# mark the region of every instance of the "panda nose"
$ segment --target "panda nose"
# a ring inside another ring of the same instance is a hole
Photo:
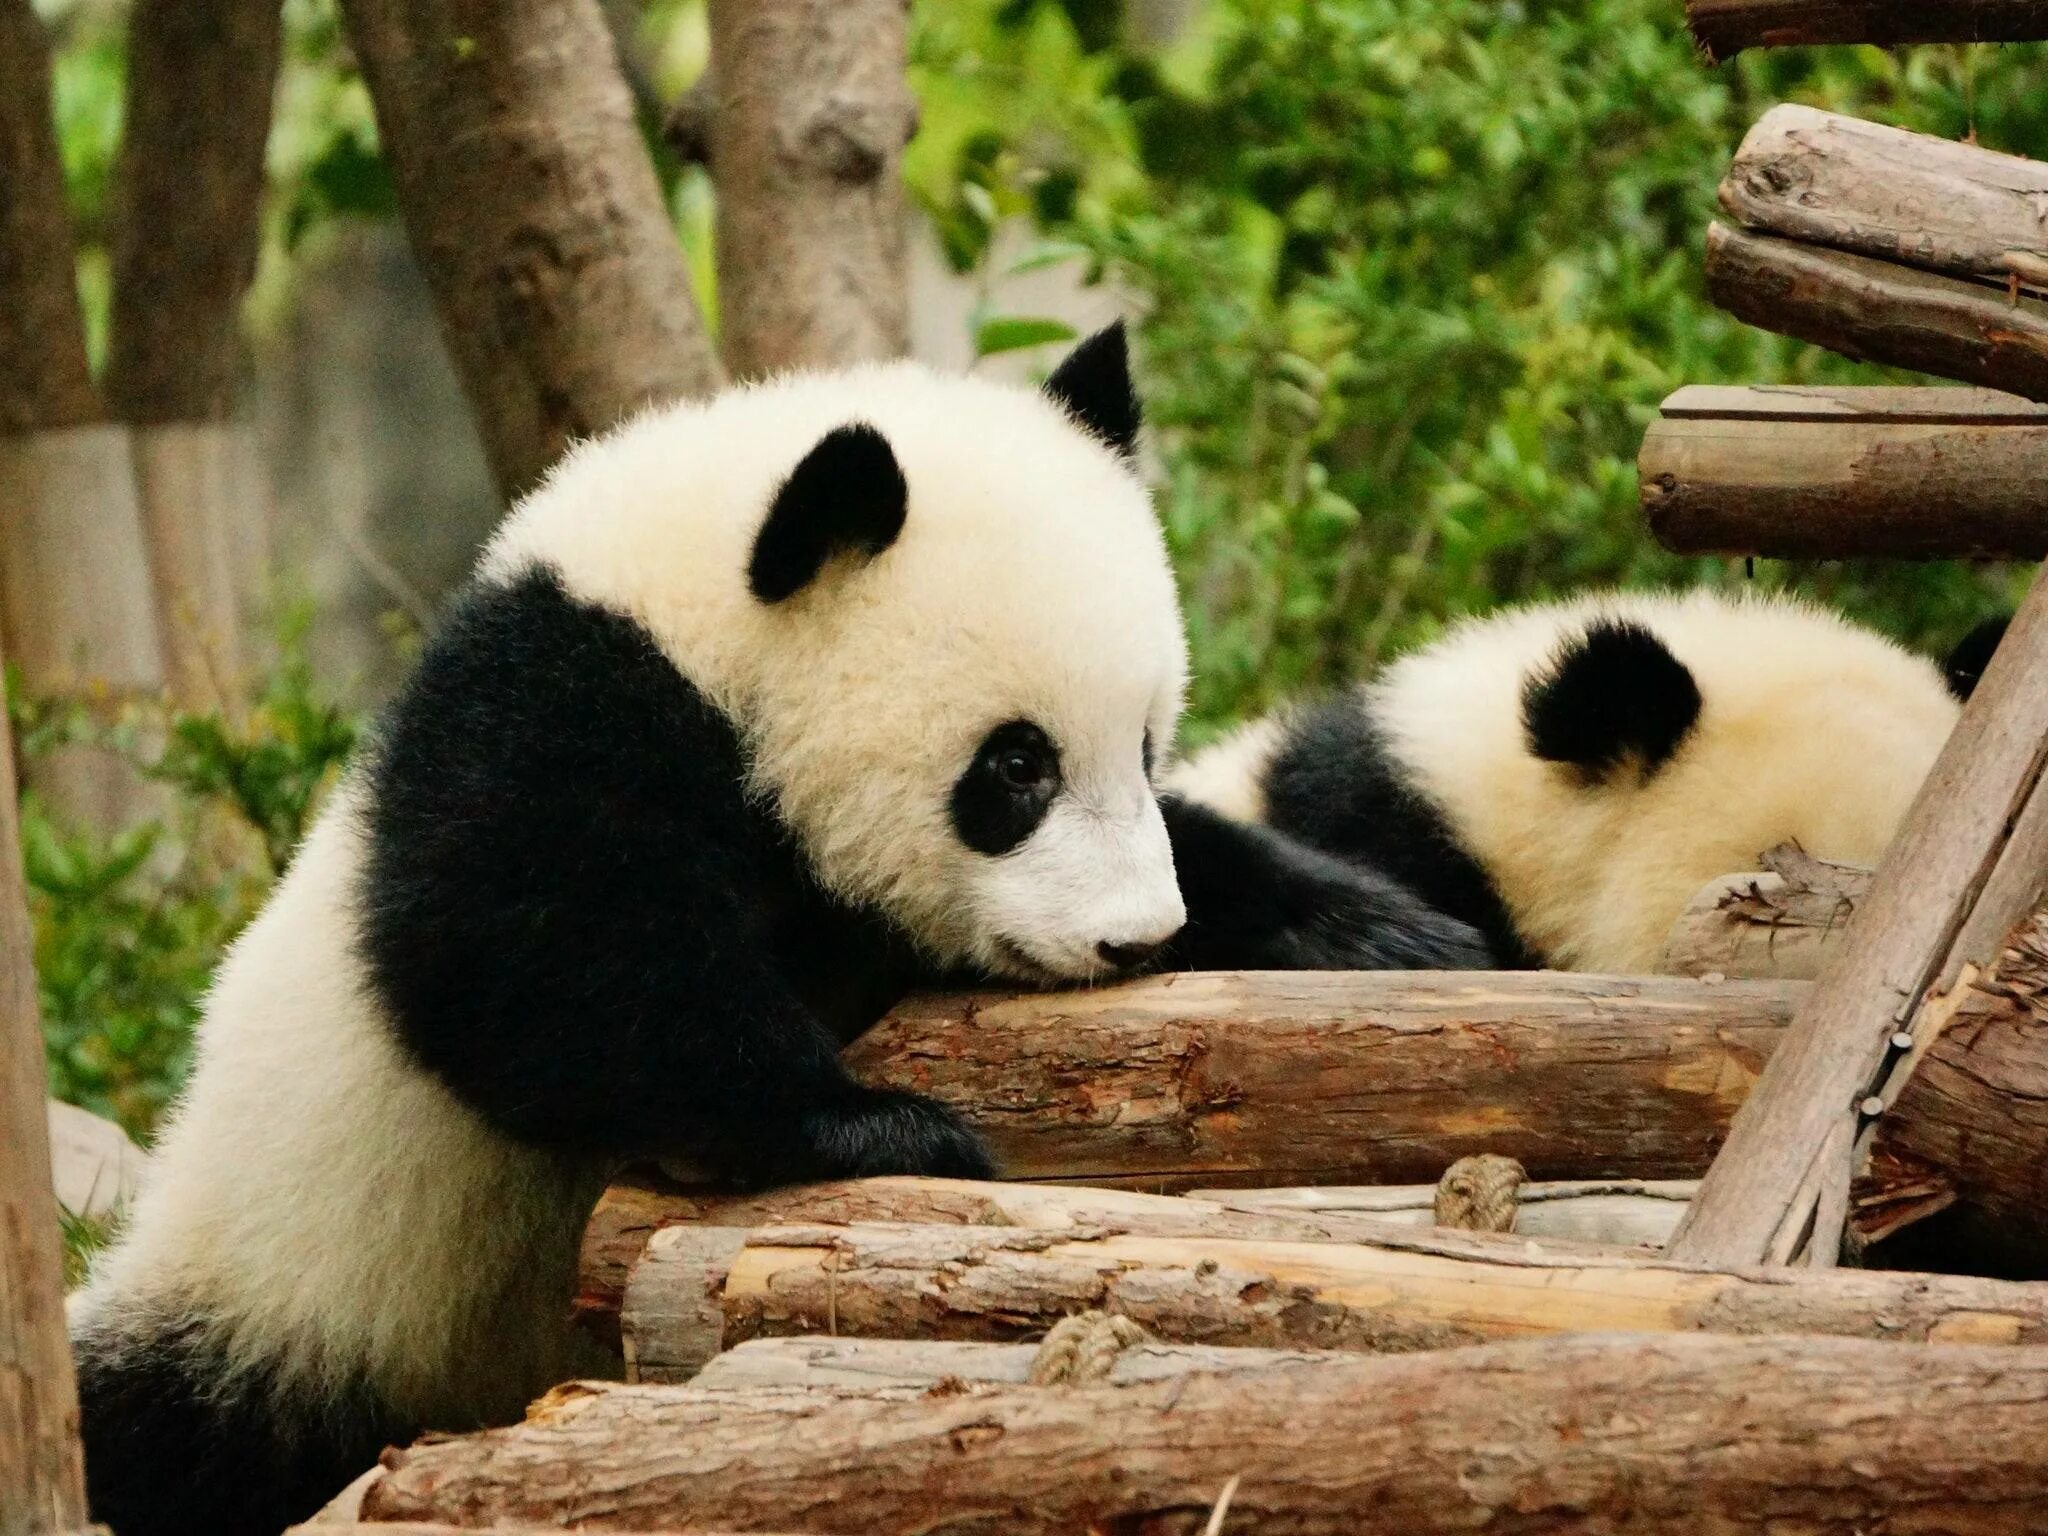
[[[1098,955],[1111,966],[1119,970],[1131,970],[1157,953],[1162,946],[1159,941],[1147,941],[1116,943],[1102,940],[1097,946]]]

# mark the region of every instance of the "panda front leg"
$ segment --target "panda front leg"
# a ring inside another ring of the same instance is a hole
[[[1490,969],[1500,964],[1477,929],[1436,909],[1399,881],[1323,853],[1271,829],[1236,821],[1175,794],[1159,797],[1189,920],[1162,958],[1162,968],[1199,970]]]

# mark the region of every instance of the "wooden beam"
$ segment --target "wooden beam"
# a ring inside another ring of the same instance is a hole
[[[1587,1180],[1524,1182],[1515,1191],[1517,1206],[1513,1234],[1547,1243],[1598,1244],[1655,1252],[1667,1242],[1697,1187],[1696,1180]],[[1348,1214],[1424,1228],[1433,1226],[1436,1185],[1286,1186],[1268,1189],[1188,1190],[1183,1198],[1209,1201],[1239,1212],[1266,1214],[1312,1214],[1326,1220]]]
[[[64,1318],[62,1247],[52,1184],[45,1102],[46,1073],[34,967],[32,934],[23,884],[11,742],[0,714],[0,1536],[43,1536],[83,1530],[87,1524],[75,1380]]]
[[[1038,1345],[815,1336],[751,1339],[717,1355],[692,1379],[694,1387],[725,1391],[791,1388],[906,1397],[922,1395],[945,1382],[1020,1386],[1029,1383]],[[1279,1367],[1313,1368],[1342,1363],[1353,1357],[1346,1352],[1324,1349],[1282,1350],[1142,1341],[1119,1350],[1102,1385],[1125,1386],[1192,1374],[1267,1372]]]
[[[1673,395],[1646,434],[1639,456],[1640,493],[1648,525],[1662,546],[1682,554],[1760,555],[1780,558],[2039,559],[2048,555],[2048,423],[2048,407],[1994,391],[1962,388],[1785,390],[1690,387]]]
[[[2048,788],[2041,785],[2048,733],[2048,576],[2038,576],[1885,857],[1838,953],[1801,1005],[1793,1027],[1740,1112],[1671,1246],[1672,1256],[1716,1266],[1741,1266],[1805,1246],[1799,1234],[1831,1187],[1847,1194],[1849,1158],[1869,1105],[1914,1029],[1929,991],[1952,989],[1965,965],[1988,970],[2007,932],[2036,905],[2041,872],[2048,869]],[[1829,1259],[1840,1235],[1817,1231],[1813,1251]]]
[[[2048,1503],[2048,1350],[1894,1346],[1852,1340],[1676,1338],[1556,1340],[1100,1388],[1001,1387],[929,1393],[905,1402],[858,1394],[577,1385],[550,1395],[521,1426],[394,1451],[366,1497],[366,1517],[626,1529],[823,1527],[851,1509],[868,1536],[1199,1531],[1227,1480],[1236,1484],[1225,1527],[1234,1536],[1354,1536],[1363,1529],[1429,1536],[1497,1530],[1540,1536],[1599,1530],[1622,1536],[1843,1536],[1883,1529],[1988,1533],[2025,1529]]]
[[[1766,855],[1767,869],[1722,877],[1705,885],[1689,902],[1666,939],[1657,970],[1667,974],[1812,979],[1844,939],[1851,916],[1867,895],[1872,872],[1867,868],[1818,860],[1789,844]]]
[[[1768,235],[1742,231],[1718,222],[1709,229],[1706,247],[1707,288],[1714,303],[1747,322],[1857,358],[1907,368],[2016,393],[2035,400],[2048,399],[2048,304],[2028,294]]]
[[[1710,62],[1724,60],[1745,49],[1863,42],[1887,47],[1913,43],[2008,42],[2048,39],[2048,4],[2041,0],[1687,0],[1686,10],[1693,37]]]

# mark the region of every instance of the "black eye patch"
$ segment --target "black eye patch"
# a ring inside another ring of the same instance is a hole
[[[950,810],[954,828],[964,846],[991,857],[1012,851],[1038,828],[1061,786],[1058,750],[1042,730],[1021,719],[997,726],[985,737],[953,787]]]

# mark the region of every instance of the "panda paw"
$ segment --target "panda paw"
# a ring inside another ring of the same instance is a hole
[[[813,1178],[846,1178],[906,1175],[968,1179],[995,1179],[995,1163],[978,1135],[946,1107],[916,1094],[882,1090],[864,1090],[804,1114],[801,1137],[816,1166]]]
[[[1276,929],[1269,939],[1274,968],[1383,970],[1402,969],[1474,970],[1495,968],[1499,963],[1478,930],[1433,908],[1396,883],[1360,871],[1344,870],[1325,882],[1310,911],[1301,921]]]

